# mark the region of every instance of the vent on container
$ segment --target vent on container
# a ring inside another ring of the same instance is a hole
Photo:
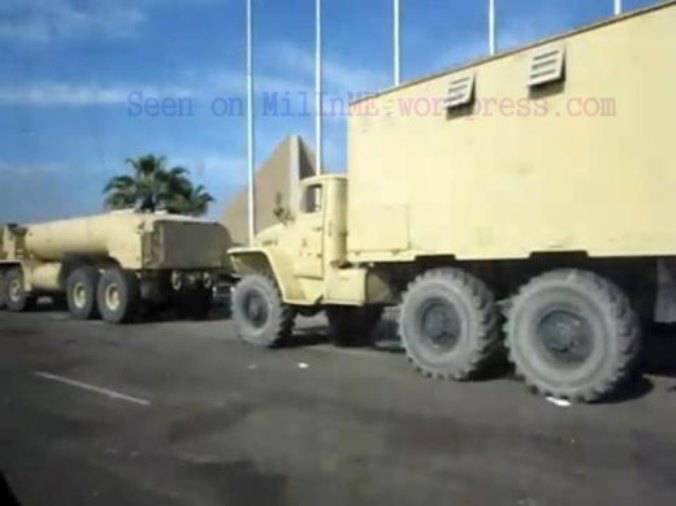
[[[468,75],[453,80],[449,85],[448,94],[445,103],[446,109],[453,109],[471,104],[474,99],[475,75]]]
[[[549,47],[534,54],[531,58],[530,63],[528,83],[529,87],[533,87],[560,81],[564,79],[564,73],[565,51],[563,48],[555,48]]]

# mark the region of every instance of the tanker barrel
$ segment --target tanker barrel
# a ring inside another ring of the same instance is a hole
[[[28,225],[25,241],[26,249],[29,253],[44,261],[57,260],[71,254],[98,256],[107,256],[109,252],[109,239],[111,227],[116,220],[115,213],[107,215],[101,215],[84,218],[64,220]]]

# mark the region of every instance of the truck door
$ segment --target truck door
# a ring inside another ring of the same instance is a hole
[[[323,183],[315,183],[302,187],[300,208],[296,223],[299,235],[299,243],[297,255],[294,265],[294,271],[297,276],[322,279],[323,275],[323,253],[325,202],[325,189]]]

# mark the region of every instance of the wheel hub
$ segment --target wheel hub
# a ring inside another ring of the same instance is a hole
[[[23,286],[21,281],[14,279],[9,284],[8,291],[8,295],[11,300],[16,302],[16,301],[20,300],[22,294]]]
[[[105,293],[105,297],[106,305],[111,311],[115,311],[119,308],[120,304],[120,293],[119,288],[117,284],[111,284],[106,287]]]
[[[267,321],[268,317],[268,307],[263,297],[256,293],[252,293],[247,298],[244,308],[246,317],[252,325],[258,328],[263,327]]]
[[[422,311],[421,324],[421,329],[428,342],[435,348],[447,350],[453,348],[456,344],[460,335],[460,321],[457,312],[451,304],[443,300],[439,299],[430,301]]]
[[[568,310],[554,310],[545,315],[539,322],[537,328],[537,334],[548,355],[557,362],[572,365],[578,365],[584,362],[591,354],[593,341],[593,333],[590,323],[583,317]]]
[[[87,291],[85,286],[83,282],[79,282],[74,285],[73,291],[73,301],[76,307],[81,309],[86,305],[87,301]]]

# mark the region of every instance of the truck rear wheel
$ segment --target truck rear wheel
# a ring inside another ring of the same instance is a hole
[[[66,283],[66,289],[67,305],[70,313],[75,319],[86,320],[97,318],[99,315],[97,300],[97,292],[100,275],[99,271],[95,267],[89,266],[83,266],[74,270],[68,277]]]
[[[6,297],[5,302],[8,310],[14,312],[21,312],[31,309],[35,303],[35,298],[26,292],[23,271],[19,268],[15,268],[8,271],[5,275],[5,293]]]
[[[329,336],[334,343],[339,346],[354,346],[370,344],[373,331],[381,318],[383,313],[383,308],[380,306],[365,306],[361,307],[343,306],[331,306],[326,309],[326,313],[329,323]]]
[[[247,342],[258,346],[273,347],[279,344],[291,335],[295,315],[291,307],[283,302],[278,288],[274,280],[266,276],[258,275],[247,275],[234,288],[232,298],[232,314],[238,332],[241,338]]]
[[[409,359],[425,376],[445,379],[466,380],[477,376],[500,352],[499,313],[492,293],[481,280],[459,269],[445,268],[429,271],[417,277],[409,286],[402,303],[399,324],[399,330]]]
[[[139,281],[137,277],[133,272],[127,271],[117,268],[112,268],[104,271],[99,280],[97,292],[97,297],[99,310],[104,321],[115,324],[126,323],[132,320],[136,315],[139,308],[140,296]]]
[[[511,360],[515,365],[517,373],[534,389],[542,394],[578,401],[592,402],[601,399],[615,390],[631,373],[640,353],[641,341],[639,320],[626,295],[610,281],[593,273],[574,269],[552,271],[535,278],[523,287],[511,303],[507,313],[506,331]]]

